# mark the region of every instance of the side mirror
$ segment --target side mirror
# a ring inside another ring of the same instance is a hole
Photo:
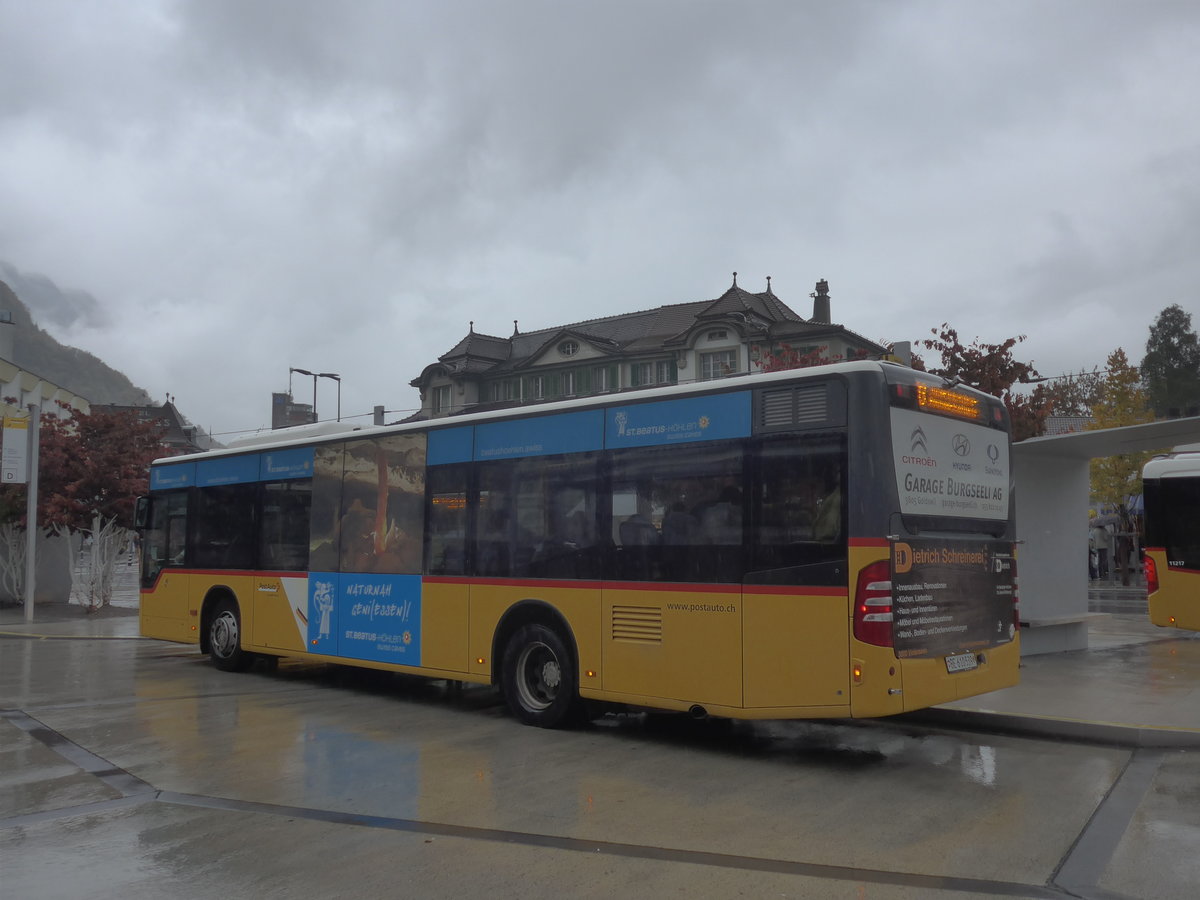
[[[146,496],[139,496],[136,501],[134,517],[134,528],[137,530],[144,530],[150,527],[150,498]]]

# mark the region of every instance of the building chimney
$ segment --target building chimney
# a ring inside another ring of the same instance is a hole
[[[814,300],[811,321],[815,323],[826,324],[831,324],[830,300],[828,290],[828,282],[824,279],[817,281],[815,292],[810,295]]]

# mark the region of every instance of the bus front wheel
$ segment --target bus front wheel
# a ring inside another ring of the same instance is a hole
[[[241,627],[239,611],[236,602],[228,598],[224,598],[217,603],[209,624],[208,641],[210,658],[217,669],[232,672],[243,671],[249,667],[253,661],[253,656],[242,649],[240,638]]]
[[[502,684],[507,706],[522,723],[548,728],[554,728],[572,723],[581,705],[576,690],[576,676],[574,660],[564,641],[554,629],[542,624],[529,624],[518,629],[507,642],[502,673]]]

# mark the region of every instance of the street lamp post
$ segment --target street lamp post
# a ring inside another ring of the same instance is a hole
[[[305,369],[292,367],[294,368],[289,368],[289,374],[296,373],[313,377],[313,393],[312,416],[314,423],[318,421],[317,410],[317,378],[328,378],[337,381],[337,421],[340,422],[340,386],[341,384],[340,375],[336,373],[320,372],[313,372]]]
[[[334,380],[337,384],[337,421],[340,422],[340,392],[341,382],[340,375],[335,373],[317,373],[317,377],[328,378]]]

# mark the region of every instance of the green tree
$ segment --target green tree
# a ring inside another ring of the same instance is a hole
[[[1101,394],[1104,377],[1100,371],[1094,369],[1091,373],[1083,371],[1050,380],[1038,386],[1034,392],[1044,399],[1049,407],[1051,415],[1062,416],[1091,416],[1093,408]]]
[[[1191,315],[1176,304],[1163,309],[1151,326],[1141,370],[1144,385],[1155,413],[1161,417],[1195,414],[1200,405],[1200,343],[1191,323]]]
[[[1129,497],[1140,493],[1141,468],[1156,452],[1145,451],[1093,459],[1091,463],[1091,498],[1119,516],[1117,560],[1125,584],[1129,581],[1128,561],[1131,543],[1121,536],[1132,534],[1133,526],[1129,510]],[[1130,365],[1124,351],[1118,348],[1109,355],[1101,392],[1092,407],[1093,421],[1087,428],[1093,430],[1126,426],[1152,422],[1154,418],[1137,369]]]
[[[1023,335],[1009,338],[998,344],[981,343],[977,338],[964,347],[956,330],[944,322],[939,328],[930,329],[934,337],[919,342],[924,348],[939,353],[941,366],[929,365],[915,356],[914,367],[927,366],[927,371],[948,378],[954,378],[1002,399],[1009,411],[1014,440],[1021,440],[1041,434],[1044,430],[1044,421],[1050,410],[1044,390],[1034,389],[1028,396],[1013,389],[1015,385],[1038,381],[1040,376],[1032,364],[1014,359],[1012,349],[1027,338]]]

